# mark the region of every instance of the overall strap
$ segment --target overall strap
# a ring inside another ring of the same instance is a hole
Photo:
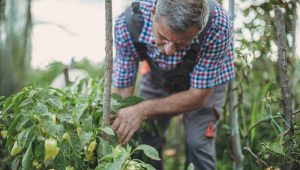
[[[198,53],[203,45],[206,39],[205,40],[205,35],[207,31],[211,28],[212,22],[212,21],[214,14],[215,4],[216,4],[215,0],[208,0],[209,11],[209,15],[208,20],[205,26],[201,32],[198,36],[199,43],[193,44],[192,43],[190,51],[186,54],[186,55],[184,58],[184,62],[188,62],[186,64],[193,67],[195,65],[198,54]]]
[[[125,22],[132,39],[133,43],[139,42],[138,41],[138,39],[142,31],[143,25],[143,18],[142,13],[140,10],[140,3],[138,2],[134,2],[125,10],[124,15],[125,13]]]
[[[125,11],[125,22],[129,32],[134,45],[139,55],[140,60],[146,60],[150,66],[151,69],[159,71],[160,69],[152,60],[147,54],[147,49],[144,43],[138,42],[139,37],[142,31],[144,23],[143,20],[142,12],[140,10],[140,3],[138,2],[133,2]]]

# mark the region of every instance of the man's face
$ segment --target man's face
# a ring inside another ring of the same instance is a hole
[[[167,55],[172,55],[177,51],[181,50],[190,45],[193,39],[198,35],[199,31],[200,30],[196,27],[192,27],[188,28],[185,32],[175,33],[173,32],[171,28],[167,25],[166,20],[164,17],[160,17],[162,18],[154,19],[153,24],[153,29],[154,39],[162,54]]]

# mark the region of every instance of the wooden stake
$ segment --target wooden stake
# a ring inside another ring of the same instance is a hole
[[[229,105],[230,120],[231,136],[232,144],[232,148],[234,163],[234,169],[239,170],[243,169],[243,161],[244,157],[242,151],[240,139],[239,129],[238,120],[238,114],[236,110],[237,102],[236,89],[235,80],[231,80],[233,81],[230,81],[228,87],[229,100],[228,107]]]
[[[230,122],[231,132],[232,149],[234,161],[234,169],[239,170],[243,169],[243,164],[244,156],[242,150],[240,139],[239,127],[238,120],[238,114],[236,110],[237,102],[236,87],[236,83],[234,79],[233,80],[229,82],[228,89],[229,99],[229,103]],[[235,2],[235,0],[229,0],[229,9],[232,20],[233,23],[234,21],[235,15],[234,10],[235,12],[235,6],[234,8]]]
[[[285,22],[280,7],[276,4],[273,8],[275,12],[275,22],[277,29],[278,52],[278,61],[279,73],[280,85],[282,93],[283,103],[284,114],[283,115],[285,123],[286,136],[285,139],[286,141],[283,147],[287,153],[288,156],[291,156],[293,141],[292,139],[294,135],[294,131],[293,126],[294,124],[293,111],[291,93],[289,85],[289,82],[287,72],[287,60],[286,55],[287,51],[286,46],[286,37]],[[287,160],[284,169],[289,170],[287,169],[292,169],[292,165]]]
[[[105,25],[106,29],[105,34],[106,32],[106,48],[105,46],[106,51],[105,64],[104,84],[103,106],[103,116],[102,123],[104,126],[108,126],[109,124],[110,105],[111,91],[112,70],[113,52],[112,45],[113,47],[112,22],[112,0],[105,0],[105,13],[106,21]]]

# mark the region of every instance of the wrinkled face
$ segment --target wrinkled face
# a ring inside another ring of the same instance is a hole
[[[153,22],[153,29],[154,39],[162,54],[167,55],[172,55],[177,51],[181,50],[190,45],[193,39],[198,35],[199,31],[200,30],[196,27],[191,27],[184,32],[176,33],[167,25],[166,20],[164,17],[160,17],[162,18],[154,19]],[[154,16],[155,14],[155,10],[152,14]]]

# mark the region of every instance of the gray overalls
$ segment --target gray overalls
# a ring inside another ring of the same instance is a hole
[[[224,102],[225,96],[225,84],[222,84],[213,88],[213,93],[209,98],[207,104],[192,111],[184,113],[185,144],[185,149],[186,157],[185,168],[192,162],[195,166],[195,170],[211,170],[216,168],[215,159],[215,137],[208,137],[205,135],[209,125],[211,122],[215,132],[214,135],[217,133],[215,128],[218,117],[216,113],[221,113]],[[141,88],[140,95],[146,99],[153,99],[170,95],[165,89],[161,88],[153,83],[147,74],[141,79]],[[165,143],[165,138],[163,137],[160,138],[158,134],[154,137],[152,133],[145,132],[141,132],[140,135],[143,143],[151,145],[155,147],[160,153],[160,157],[162,158],[162,149]],[[157,119],[157,122],[160,129],[163,134],[168,127],[171,117],[165,117]],[[157,169],[159,170],[163,168],[162,161],[152,161],[151,164]],[[153,126],[153,120],[149,120],[150,121],[146,122]]]
[[[137,41],[139,37],[143,23],[141,23],[142,19],[141,13],[139,9],[139,2],[134,2],[125,12],[125,21],[135,46],[139,54],[140,60],[146,60],[151,68],[151,72],[142,77],[141,84],[140,95],[146,99],[152,99],[169,96],[171,94],[190,89],[190,81],[189,74],[194,67],[199,48],[204,41],[203,38],[205,32],[207,31],[211,24],[211,19],[214,7],[215,7],[215,0],[209,1],[210,15],[207,25],[199,36],[199,40],[200,44],[192,45],[190,50],[184,58],[183,63],[174,70],[166,71],[161,70],[147,55],[145,45]],[[208,170],[215,169],[215,140],[213,134],[207,134],[208,130],[216,131],[215,126],[220,112],[224,103],[225,84],[224,84],[213,87],[213,92],[205,105],[194,110],[184,114],[185,142],[186,161],[185,166],[186,167],[191,163],[193,163],[196,170]],[[159,151],[161,159],[162,157],[162,151],[165,141],[164,136],[159,135],[159,133],[150,133],[143,129],[139,132],[143,143],[151,145]],[[146,123],[150,126],[157,125],[163,135],[168,126],[171,117],[164,117],[154,120],[148,120]],[[152,161],[151,163],[155,168],[159,170],[163,169],[162,161]]]

